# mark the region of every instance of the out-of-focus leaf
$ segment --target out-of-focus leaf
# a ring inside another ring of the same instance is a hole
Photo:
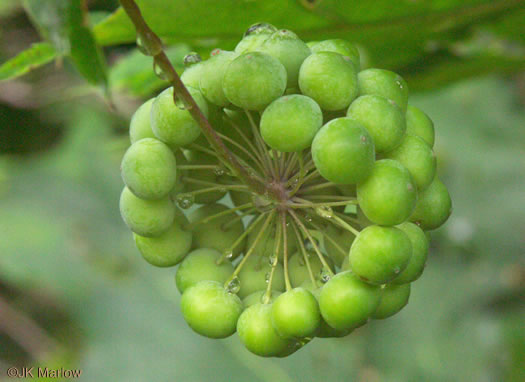
[[[196,48],[233,48],[250,24],[262,21],[270,22],[281,28],[291,29],[305,40],[316,40],[328,38],[343,38],[360,44],[366,56],[365,66],[376,66],[396,71],[401,70],[407,71],[422,62],[424,71],[428,65],[431,77],[435,46],[439,48],[452,63],[445,63],[439,76],[440,81],[433,81],[432,85],[442,85],[457,79],[453,69],[456,60],[464,60],[468,67],[470,59],[477,61],[467,51],[458,57],[452,51],[455,44],[469,38],[470,33],[482,24],[486,29],[499,24],[497,36],[513,44],[520,40],[523,44],[522,30],[525,20],[522,9],[525,4],[525,0],[481,0],[415,1],[393,2],[386,0],[360,2],[329,0],[314,1],[300,0],[279,0],[257,1],[226,0],[220,2],[208,0],[173,0],[168,2],[161,0],[137,0],[145,19],[157,34],[167,43],[185,42]],[[122,9],[119,9],[93,29],[100,44],[108,45],[132,42],[136,36],[134,27]],[[492,61],[484,72],[519,70],[519,63],[513,62],[514,58],[502,55],[501,59]],[[415,84],[414,88],[427,88],[426,74],[413,80],[423,80],[423,85]],[[473,69],[472,73],[481,72]]]
[[[30,17],[42,36],[48,40],[53,44],[58,55],[65,55],[69,50],[69,46],[66,15],[69,3],[69,0],[24,0],[23,3],[26,10]]]
[[[53,60],[56,56],[56,52],[54,48],[51,44],[44,42],[40,43],[36,43],[26,50],[20,53],[16,56],[7,61],[0,66],[0,81],[6,80],[18,77]]]
[[[115,90],[124,90],[136,96],[143,97],[149,95],[153,92],[165,86],[166,82],[155,75],[152,66],[153,61],[152,58],[143,54],[139,50],[135,50],[121,59],[111,68],[110,75],[110,83]],[[166,48],[166,54],[175,68],[180,73],[183,69],[183,59],[186,54],[190,52],[190,48],[184,44],[180,44]]]
[[[70,55],[78,70],[90,83],[107,85],[106,65],[101,50],[98,46],[87,23],[87,10],[83,4],[84,0],[69,0],[69,3],[67,16],[68,34],[70,46]]]

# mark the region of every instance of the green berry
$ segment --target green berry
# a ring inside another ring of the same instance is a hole
[[[161,199],[167,196],[174,187],[176,180],[176,159],[170,148],[163,143],[153,138],[145,138],[131,145],[126,152],[122,160],[121,167],[122,178],[127,187],[137,196],[143,199]]]
[[[389,317],[399,312],[408,302],[410,294],[410,284],[404,284],[402,285],[388,285],[384,288],[382,296],[379,305],[376,310],[372,315],[372,318],[377,319],[384,319]]]
[[[299,70],[303,62],[311,53],[310,49],[303,41],[298,38],[296,34],[288,30],[283,29],[275,32],[266,39],[264,41],[256,50],[267,54],[279,60],[286,70],[287,74],[287,88],[298,88],[298,82]]]
[[[409,237],[401,230],[395,227],[387,227],[372,225],[362,230],[356,238],[351,247],[349,256],[350,266],[353,272],[361,278],[370,283],[375,284],[384,284],[389,282],[396,278],[407,266],[412,255],[412,246]]]
[[[328,325],[337,330],[350,330],[361,324],[376,310],[379,303],[382,292],[380,286],[371,285],[359,280],[350,272],[345,272],[339,273],[329,280],[322,288],[319,297],[319,305],[322,316]]]
[[[337,53],[331,52],[321,52],[312,54],[306,58],[301,66],[299,73],[299,86],[302,93],[314,99],[324,110],[333,111],[341,110],[347,108],[350,104],[358,95],[357,78],[356,70],[351,62],[347,61],[344,57]]]
[[[291,95],[281,97],[274,101],[265,109],[260,122],[260,132],[265,142],[272,148],[282,152],[296,152],[308,148],[322,124],[322,113],[320,108],[315,101],[306,96],[300,95]]]
[[[239,42],[235,48],[235,52],[239,54],[256,51],[273,33],[277,31],[276,27],[270,24],[266,23],[258,23],[251,26],[245,33],[242,40]]]
[[[279,97],[283,95],[286,85],[287,77],[286,70],[282,64],[276,59],[267,54],[256,52],[249,52],[241,55],[232,61],[227,69],[223,79],[223,90],[228,100],[236,106],[249,110],[263,110],[266,106]]]
[[[400,275],[393,280],[393,284],[403,284],[415,281],[420,277],[424,269],[428,254],[429,248],[429,242],[424,232],[416,225],[409,222],[404,222],[396,227],[400,229],[407,235],[411,242],[412,246],[412,255],[408,264],[404,271],[401,272]]]
[[[169,229],[157,237],[146,237],[135,234],[134,237],[137,247],[145,260],[151,264],[160,267],[170,267],[180,263],[190,250],[192,241],[192,233],[184,230],[183,226],[187,223],[187,219],[180,210],[175,208],[175,221]]]
[[[433,181],[436,171],[436,158],[430,146],[421,138],[417,136],[407,134],[399,146],[391,151],[385,153],[385,157],[396,160],[408,169],[412,176],[417,187],[418,191],[423,191]]]
[[[130,230],[139,235],[149,237],[158,236],[167,231],[172,224],[175,216],[175,207],[169,198],[165,198],[156,200],[145,200],[137,197],[126,187],[123,190],[120,197],[120,210],[122,218]]]
[[[285,292],[275,299],[272,305],[272,309],[271,313],[273,326],[281,337],[286,338],[300,338],[314,335],[320,324],[320,314],[318,304],[316,299],[312,293],[304,288],[298,287]]]
[[[399,224],[403,222],[409,218],[416,204],[417,195],[416,188],[412,177],[407,169],[398,162],[390,159],[384,159],[376,162],[371,174],[365,181],[357,185],[357,196],[360,207],[368,219],[377,224],[389,226]]]
[[[382,96],[395,102],[400,109],[405,113],[407,109],[409,91],[407,83],[402,77],[395,73],[387,70],[372,68],[360,71],[358,75],[359,95],[377,95]]]
[[[237,325],[237,330],[240,340],[250,352],[263,357],[269,357],[276,356],[285,351],[289,345],[289,341],[280,337],[273,326],[271,317],[272,305],[258,303],[251,306],[244,311],[239,318]]]
[[[224,107],[228,105],[229,102],[224,93],[222,83],[224,75],[229,65],[238,55],[237,53],[217,49],[213,52],[209,60],[203,62],[203,67],[200,78],[199,87],[202,94],[208,101],[215,105]]]
[[[416,107],[412,105],[408,105],[406,114],[407,134],[410,134],[418,136],[424,140],[424,141],[433,148],[435,139],[434,125],[431,119],[423,111]]]
[[[236,330],[237,322],[243,309],[242,303],[238,296],[227,292],[221,284],[215,281],[201,281],[184,292],[181,299],[181,310],[184,318],[192,329],[199,334],[211,338],[225,338],[233,334]]]
[[[244,231],[243,220],[239,220],[233,224],[225,225],[238,216],[235,212],[220,217],[199,223],[193,230],[193,237],[194,247],[199,248],[213,248],[224,254]],[[192,212],[189,216],[190,223],[201,221],[207,217],[228,211],[229,208],[221,204],[213,204],[203,205]],[[236,258],[242,251],[245,245],[244,239],[233,251],[230,259]]]
[[[360,69],[360,55],[358,50],[356,46],[349,42],[345,40],[341,39],[331,39],[307,44],[310,48],[313,53],[324,52],[333,52],[338,53],[345,57],[348,57],[353,64],[358,73]]]
[[[383,97],[376,95],[365,95],[357,98],[350,106],[347,112],[347,117],[361,122],[373,138],[376,152],[380,153],[391,150],[398,146],[401,142],[404,136],[406,128],[406,124],[404,115],[400,108],[389,100]]]
[[[424,230],[432,230],[437,228],[444,224],[449,217],[452,211],[452,205],[449,193],[446,187],[436,176],[432,182],[420,195],[415,208],[410,218],[410,221],[414,222]]]
[[[200,80],[204,69],[204,62],[202,61],[193,64],[185,69],[181,76],[181,80],[186,87],[190,87],[194,89],[199,89]]]
[[[267,288],[272,266],[270,264],[269,258],[261,256],[256,253],[252,253],[247,259],[238,275],[238,277],[240,284],[240,288],[238,295],[243,298],[257,291],[265,290]],[[275,269],[272,282],[272,289],[278,291],[284,291],[285,287],[284,277],[284,273],[282,265],[278,263]]]
[[[198,122],[194,120],[189,111],[183,107],[175,104],[173,96],[173,88],[170,87],[158,95],[153,103],[151,111],[151,119],[152,129],[156,137],[172,147],[176,147],[185,146],[195,141],[199,136],[201,132]],[[208,107],[206,102],[199,90],[189,87],[187,89],[204,115],[208,117]]]
[[[150,113],[152,104],[155,99],[150,99],[144,103],[136,110],[131,119],[129,132],[130,136],[130,140],[132,144],[144,138],[156,138],[151,128],[151,124]]]
[[[370,174],[374,165],[375,156],[373,140],[361,123],[347,118],[339,118],[331,121],[322,127],[315,137],[312,144],[312,156],[316,167],[324,178],[335,183],[344,184],[355,184],[367,178]]]
[[[216,263],[221,257],[221,253],[213,249],[201,248],[193,251],[184,259],[177,270],[175,278],[178,290],[182,293],[187,289],[201,281],[209,280],[218,282],[222,284],[230,277],[234,270],[233,266],[227,258],[220,264]]]

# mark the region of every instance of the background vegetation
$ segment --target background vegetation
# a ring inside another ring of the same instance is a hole
[[[134,29],[116,1],[48,0],[0,0],[0,257],[0,381],[10,365],[81,368],[87,381],[525,381],[525,262],[525,33],[525,2],[517,0],[352,1],[294,0],[145,0],[137,1],[150,25],[162,37],[173,64],[181,71],[183,56],[192,49],[206,55],[215,47],[230,49],[250,24],[261,20],[296,31],[304,40],[343,37],[360,44],[366,65],[396,70],[406,78],[412,91],[411,102],[427,111],[436,124],[440,176],[450,189],[455,211],[447,224],[433,234],[432,250],[425,274],[414,285],[409,306],[390,320],[373,322],[346,338],[316,341],[287,359],[260,359],[246,352],[235,336],[217,342],[195,335],[182,320],[172,270],[154,269],[142,260],[118,213],[118,200],[122,185],[118,164],[128,144],[127,130],[130,116],[139,103],[167,85],[153,73],[151,60],[136,49]]]

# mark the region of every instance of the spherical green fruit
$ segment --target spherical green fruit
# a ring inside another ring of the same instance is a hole
[[[233,266],[227,258],[220,264],[216,263],[221,257],[221,253],[213,249],[201,248],[193,251],[184,259],[177,270],[175,278],[178,290],[182,293],[187,289],[201,281],[209,280],[218,282],[222,284],[230,277],[234,270]]]
[[[181,310],[184,318],[192,329],[199,334],[211,338],[225,338],[231,335],[235,332],[237,323],[243,309],[242,301],[234,294],[228,293],[220,283],[215,281],[202,281],[184,291],[181,300]]]
[[[436,176],[432,182],[423,192],[419,194],[419,198],[415,208],[410,218],[410,221],[414,222],[424,230],[432,230],[437,228],[444,224],[449,217],[452,211],[452,205],[449,193],[446,187]]]
[[[262,303],[266,290],[261,290],[254,292],[242,299],[245,309],[249,307],[258,303]],[[270,298],[269,303],[271,303],[282,293],[279,291],[273,290],[272,289]]]
[[[360,207],[368,219],[377,224],[390,226],[400,224],[409,218],[416,204],[417,195],[416,188],[412,177],[407,169],[398,162],[390,159],[384,159],[376,162],[371,174],[365,181],[357,185],[357,196]]]
[[[183,213],[176,208],[176,219],[169,229],[157,237],[145,237],[135,234],[134,235],[135,242],[144,259],[153,265],[160,267],[170,267],[180,263],[190,250],[192,241],[192,233],[184,230],[183,226],[187,220]]]
[[[408,105],[406,113],[407,134],[410,134],[418,136],[424,140],[428,144],[432,147],[434,146],[435,136],[434,125],[431,119],[423,111],[416,107],[411,105]]]
[[[243,298],[257,291],[264,290],[267,288],[269,278],[272,266],[270,264],[269,258],[261,256],[256,253],[252,253],[247,259],[238,275],[239,283],[240,281],[240,288],[238,295]],[[284,277],[284,273],[282,265],[278,263],[274,272],[272,284],[272,289],[279,291],[284,291],[285,287]]]
[[[151,119],[152,129],[156,137],[167,144],[173,147],[185,146],[195,141],[199,136],[201,132],[197,121],[194,120],[189,111],[176,105],[173,98],[173,89],[171,86],[158,95],[153,103],[151,111]],[[206,102],[200,91],[194,88],[188,87],[188,91],[193,98],[204,115],[208,117],[208,107]]]
[[[412,253],[412,246],[409,237],[401,230],[395,227],[385,227],[373,225],[365,228],[359,233],[351,247],[349,256],[350,266],[354,274],[368,282],[374,284],[382,284],[387,283],[395,279],[407,266],[410,260]]]
[[[289,345],[289,341],[280,337],[272,325],[271,312],[273,307],[269,304],[264,304],[258,303],[251,306],[244,311],[239,318],[237,325],[237,330],[240,340],[250,352],[263,357],[269,357],[276,356],[285,351]]]
[[[311,281],[311,279],[307,264],[305,262],[303,253],[300,251],[294,254],[289,258],[288,265],[288,271],[291,284],[295,287],[301,286],[307,281]],[[321,270],[323,266],[317,254],[313,251],[307,252],[308,263],[315,279],[318,280],[320,279]]]
[[[277,31],[276,27],[270,24],[266,23],[259,23],[251,26],[245,33],[242,40],[239,42],[235,48],[235,52],[240,54],[254,51],[263,44],[265,40],[269,38],[273,33]]]
[[[404,271],[401,272],[399,276],[392,281],[395,284],[403,284],[412,282],[418,279],[421,275],[424,269],[428,254],[429,248],[429,242],[423,230],[413,223],[406,222],[396,226],[400,229],[407,235],[411,242],[412,246],[412,255],[408,264]]]
[[[175,214],[175,207],[169,198],[165,198],[156,200],[144,200],[137,197],[126,187],[123,190],[120,197],[120,210],[122,218],[131,231],[142,236],[151,237],[158,236],[169,229],[173,222]]]
[[[410,284],[404,284],[402,285],[388,285],[384,288],[383,293],[379,305],[376,310],[372,315],[372,318],[377,319],[384,319],[389,317],[399,312],[408,302],[410,294]]]
[[[325,236],[324,243],[327,254],[332,258],[335,264],[339,267],[341,267],[344,260],[348,255],[351,246],[356,236],[351,232],[345,229],[341,229],[334,225],[330,223],[327,227],[325,231]]]
[[[299,73],[299,86],[302,93],[314,99],[324,110],[335,111],[346,108],[358,96],[357,77],[356,70],[351,62],[347,61],[344,57],[337,53],[331,52],[321,52],[312,54],[306,58],[301,66]]]
[[[358,73],[360,69],[360,55],[358,50],[356,46],[349,42],[345,40],[341,39],[331,39],[318,42],[311,44],[307,44],[310,48],[313,53],[324,52],[333,52],[341,54],[343,56],[348,57],[353,64]]]
[[[396,160],[408,169],[412,176],[417,187],[418,191],[423,191],[433,181],[436,171],[436,158],[430,146],[420,137],[413,135],[406,134],[400,145],[391,151],[385,153],[385,157]]]
[[[312,156],[316,167],[324,178],[335,183],[346,184],[354,184],[364,180],[369,176],[374,165],[375,156],[374,147],[374,143],[368,132],[361,123],[347,118],[339,118],[331,121],[322,127],[315,137],[312,144]]]
[[[321,319],[318,304],[316,299],[312,293],[304,288],[299,287],[287,291],[276,298],[272,306],[272,324],[280,336],[284,338],[300,338],[314,335],[320,324]]]
[[[357,98],[350,106],[347,112],[348,117],[357,121],[361,122],[373,138],[376,152],[380,153],[391,150],[398,146],[401,142],[405,133],[406,125],[404,114],[398,106],[382,96],[374,95],[365,95]]]
[[[249,52],[241,55],[232,61],[228,67],[223,79],[223,87],[224,93],[230,102],[239,107],[249,110],[262,110],[274,100],[283,95],[286,85],[287,77],[285,68],[278,60],[266,54],[258,52]]]
[[[151,128],[151,124],[150,113],[152,104],[155,99],[150,99],[144,103],[136,110],[131,119],[129,132],[130,134],[130,140],[132,144],[144,138],[156,138]]]
[[[225,215],[208,221],[204,221],[195,226],[193,232],[193,244],[195,248],[213,248],[224,254],[245,230],[241,219],[233,224],[225,225],[237,216],[236,212]],[[222,204],[214,204],[203,205],[195,210],[188,216],[191,223],[204,219],[209,216],[224,212],[230,209]],[[243,250],[245,246],[244,240],[233,250],[231,259],[236,258]]]
[[[282,152],[295,152],[300,151],[310,146],[314,137],[322,125],[322,113],[320,108],[315,101],[306,96],[300,95],[291,95],[281,97],[270,104],[263,112],[260,125],[260,132],[265,142],[272,148]]]
[[[364,321],[376,310],[379,303],[382,292],[380,286],[371,285],[359,280],[351,272],[347,271],[337,274],[326,283],[321,290],[319,297],[319,305],[322,316],[328,325],[333,328],[339,330],[348,330],[360,325]]]
[[[335,329],[328,325],[322,316],[320,318],[320,323],[317,331],[315,336],[321,338],[339,338],[344,337],[351,333],[355,328],[340,330]],[[320,293],[323,289],[316,286],[313,288],[310,281],[309,283],[305,283],[304,287],[308,286],[308,288],[319,302]]]
[[[229,65],[238,55],[238,53],[220,50],[216,50],[209,60],[205,61],[201,74],[199,85],[200,90],[205,98],[210,102],[218,106],[228,106],[229,102],[224,93],[222,83],[225,72]]]
[[[163,143],[153,138],[144,138],[130,146],[123,157],[121,165],[121,171],[124,182],[131,192],[143,199],[161,199],[167,196],[174,186],[176,181],[176,159],[169,147]]]
[[[401,110],[405,113],[407,109],[409,91],[407,83],[402,77],[395,73],[387,70],[381,69],[371,68],[359,72],[358,76],[359,94],[364,95],[369,94],[382,96],[395,102]]]
[[[204,69],[204,61],[201,61],[190,66],[185,69],[181,76],[181,80],[186,87],[190,87],[195,89],[199,89],[200,80]]]
[[[287,88],[297,88],[298,84],[299,69],[305,58],[311,54],[310,48],[291,31],[282,29],[275,32],[266,39],[256,49],[261,52],[265,53],[279,60],[286,70],[287,74]]]

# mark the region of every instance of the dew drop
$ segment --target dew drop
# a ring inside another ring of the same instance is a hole
[[[157,63],[154,59],[153,65],[153,69],[156,76],[161,79],[166,81],[168,80],[168,76],[166,74],[162,69]]]
[[[239,292],[240,288],[240,281],[238,277],[236,276],[229,282],[226,288],[229,293],[235,294]]]
[[[202,59],[200,55],[198,53],[194,52],[190,52],[184,57],[183,62],[185,67],[188,67],[202,61]]]
[[[400,268],[398,267],[397,267],[394,269],[394,273],[397,274],[401,273],[400,272]]]
[[[233,257],[233,251],[231,250],[227,250],[225,251],[224,251],[223,255],[224,255],[226,259],[232,259]]]
[[[190,108],[186,106],[184,102],[181,98],[177,96],[175,99],[175,105],[181,110],[185,110]]]
[[[224,167],[220,166],[217,166],[214,170],[214,174],[217,176],[221,176],[225,174],[226,171],[225,171]]]
[[[193,194],[178,194],[176,198],[177,203],[179,207],[183,209],[187,209],[191,207],[194,203],[195,199]]]
[[[402,85],[401,81],[397,80],[396,83],[399,87],[401,89],[403,89],[403,83]]]
[[[266,23],[256,23],[258,24],[254,24],[248,28],[244,34],[244,38],[245,37],[252,34],[256,34],[267,33],[269,34],[274,32],[277,31],[277,28],[270,24]]]
[[[136,44],[139,51],[145,55],[151,56],[149,55],[151,55],[149,51],[146,47],[141,36],[139,34],[136,41]]]
[[[270,282],[271,274],[271,272],[267,272],[265,275],[265,282],[268,283]]]
[[[333,216],[333,211],[331,207],[327,206],[322,206],[315,208],[316,213],[320,216],[324,218],[331,219]]]
[[[269,264],[270,266],[274,266],[277,265],[278,261],[278,256],[276,254],[272,254],[269,258],[268,261],[269,259]]]
[[[308,222],[312,222],[313,219],[311,215],[307,214],[305,216],[305,220]]]
[[[321,282],[325,283],[329,281],[331,278],[331,276],[329,270],[325,267],[323,267],[320,272],[320,278]]]

